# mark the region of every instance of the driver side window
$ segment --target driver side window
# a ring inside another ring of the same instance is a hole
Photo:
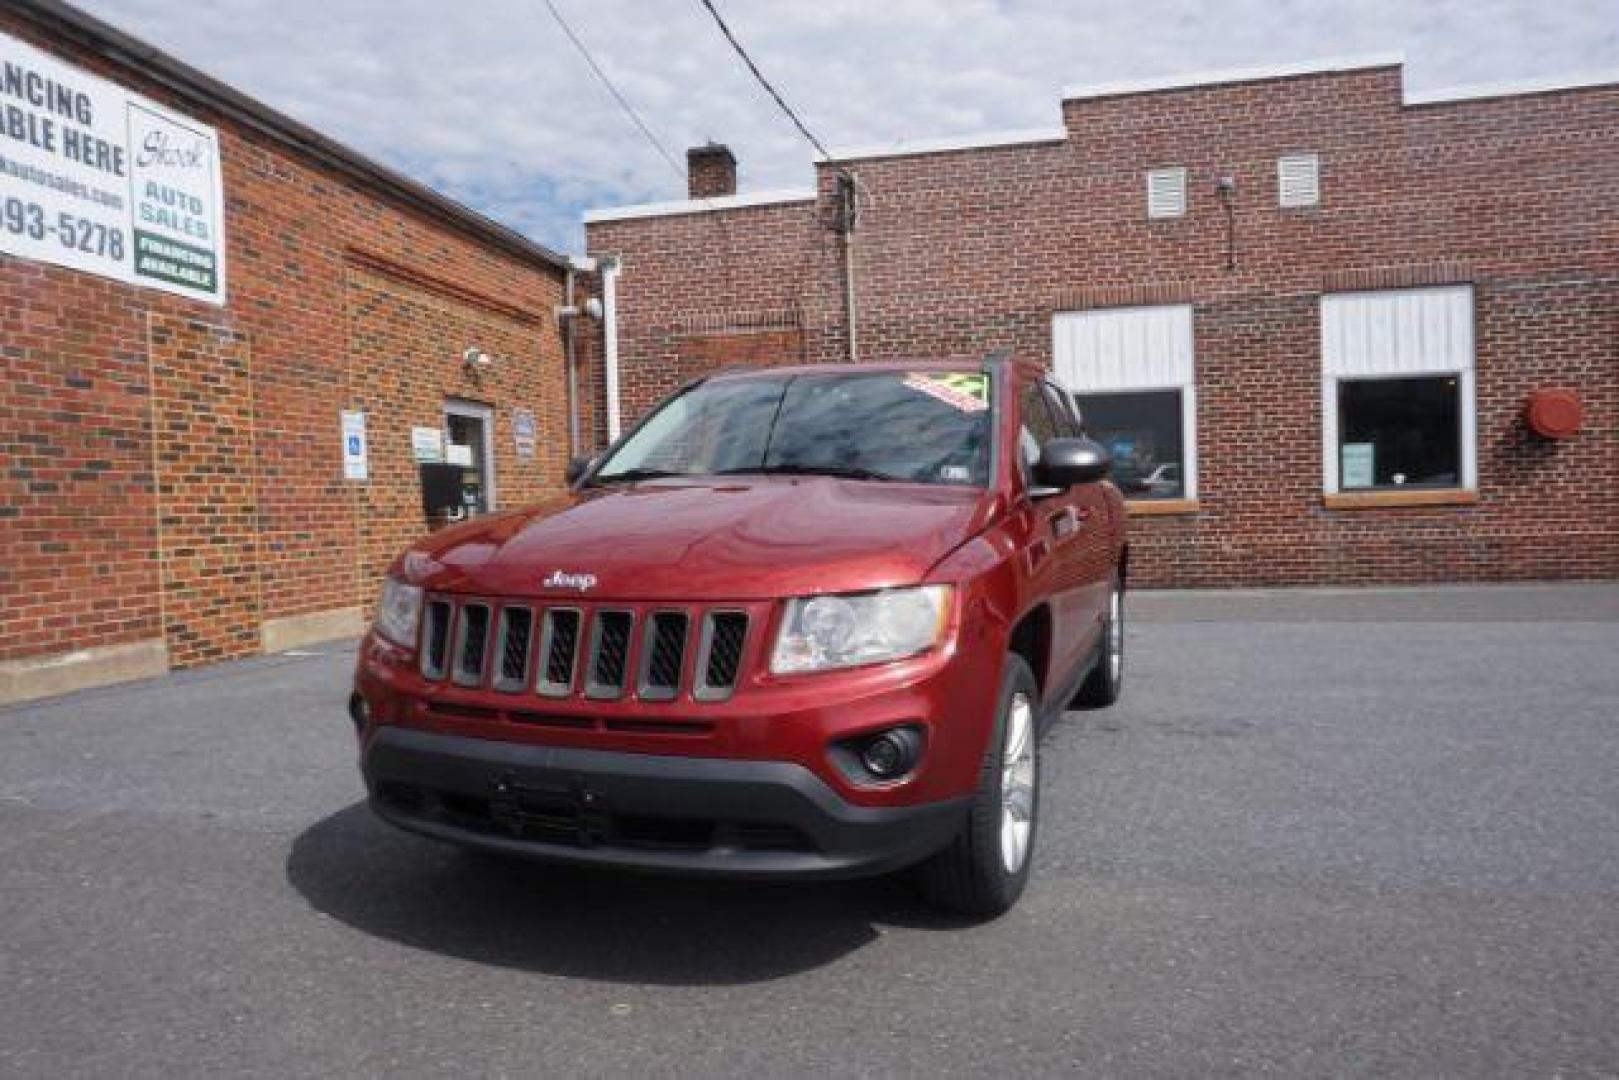
[[[1049,440],[1056,437],[1058,432],[1040,383],[1032,382],[1024,389],[1020,404],[1021,425],[1019,434],[1020,454],[1020,466],[1026,483],[1032,479],[1032,469],[1039,461],[1041,447]]]

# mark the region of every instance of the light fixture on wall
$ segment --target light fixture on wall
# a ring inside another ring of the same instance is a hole
[[[492,366],[493,360],[488,354],[476,347],[469,347],[463,354],[463,365],[469,373],[478,374]]]
[[[603,307],[600,299],[595,297],[589,297],[582,306],[574,305],[559,306],[555,310],[559,322],[565,322],[583,315],[595,320],[600,320],[603,315]]]

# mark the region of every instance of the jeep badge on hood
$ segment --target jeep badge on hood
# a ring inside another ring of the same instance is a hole
[[[570,588],[583,592],[590,591],[598,582],[596,575],[585,573],[570,573],[559,569],[554,571],[541,583],[544,588]]]

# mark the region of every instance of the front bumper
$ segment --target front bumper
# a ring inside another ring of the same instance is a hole
[[[725,876],[799,879],[865,876],[897,869],[925,858],[949,842],[965,820],[967,798],[894,808],[853,806],[805,767],[787,762],[658,755],[522,744],[382,726],[365,742],[361,765],[373,808],[384,820],[409,831],[463,845],[574,863]]]

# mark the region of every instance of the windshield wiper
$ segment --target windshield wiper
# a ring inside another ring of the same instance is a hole
[[[589,486],[609,483],[626,482],[689,476],[689,473],[647,468],[637,468],[611,474],[592,477]]]
[[[894,482],[904,481],[906,478],[859,466],[846,466],[833,464],[779,463],[779,464],[727,469],[718,471],[714,475],[760,474],[771,475],[814,475],[848,479]]]

